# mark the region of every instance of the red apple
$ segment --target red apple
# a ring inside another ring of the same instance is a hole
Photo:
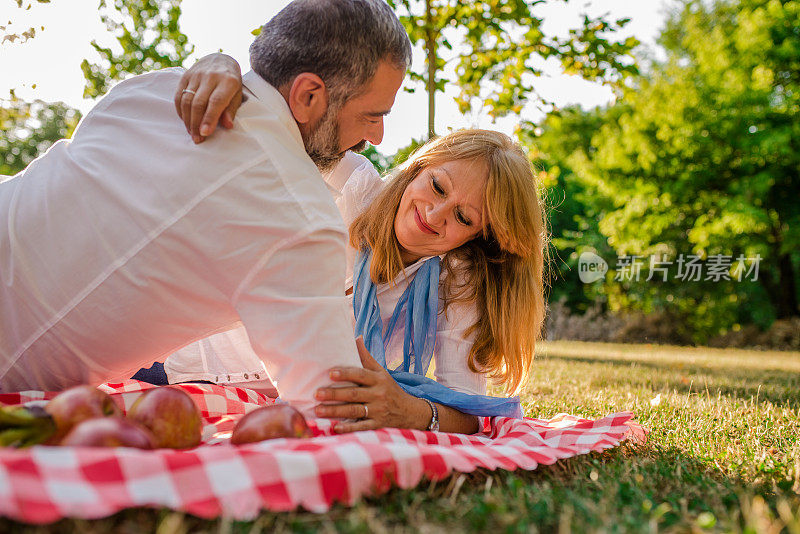
[[[287,404],[277,404],[256,409],[246,414],[239,420],[234,428],[230,442],[237,445],[277,438],[300,438],[311,437],[311,432],[302,414]]]
[[[154,449],[155,439],[149,431],[138,424],[119,416],[90,419],[82,422],[74,427],[60,443],[65,446],[104,447],[133,447],[143,449]]]
[[[128,412],[128,417],[149,429],[156,438],[156,447],[161,448],[168,448],[181,449],[194,447],[200,444],[202,431],[202,421],[200,412],[191,397],[180,389],[168,387],[158,387],[146,391],[136,400]]]
[[[58,431],[52,440],[56,441],[65,435],[76,425],[81,422],[92,418],[121,415],[121,410],[109,395],[91,386],[85,385],[73,387],[59,394],[46,404],[45,410],[54,420]]]

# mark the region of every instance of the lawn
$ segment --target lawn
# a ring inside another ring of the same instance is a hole
[[[546,418],[563,411],[593,418],[630,409],[650,432],[648,443],[574,458],[531,472],[480,472],[456,475],[438,483],[426,483],[413,490],[398,490],[364,501],[353,508],[337,507],[324,516],[300,512],[285,514],[264,513],[255,523],[203,520],[164,510],[130,510],[99,521],[66,520],[46,527],[30,527],[0,519],[0,532],[156,532],[160,534],[191,532],[380,532],[384,531],[521,532],[656,532],[800,532],[800,352],[789,353],[567,342],[542,343],[529,386],[523,394],[526,415]]]

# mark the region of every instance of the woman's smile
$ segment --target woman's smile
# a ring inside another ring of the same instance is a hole
[[[425,222],[420,213],[418,209],[415,206],[414,211],[415,221],[422,232],[429,234],[438,235],[438,233],[434,230]]]

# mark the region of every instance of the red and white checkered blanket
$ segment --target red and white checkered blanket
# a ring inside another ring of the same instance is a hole
[[[289,510],[301,507],[314,512],[326,512],[334,502],[352,504],[364,494],[380,494],[395,485],[406,489],[418,485],[423,478],[442,479],[453,471],[470,472],[477,468],[534,470],[539,464],[551,464],[561,459],[614,447],[626,439],[644,440],[644,432],[628,412],[617,413],[594,421],[564,414],[548,419],[484,418],[484,432],[472,436],[393,429],[334,435],[327,420],[309,421],[315,436],[309,439],[279,439],[236,447],[228,443],[229,434],[240,415],[273,401],[249,389],[195,384],[178,386],[191,395],[200,408],[205,421],[203,444],[193,450],[142,450],[127,448],[86,448],[35,446],[27,450],[0,449],[0,515],[31,523],[46,523],[65,517],[100,518],[130,507],[165,507],[207,518],[224,516],[240,520],[253,519],[262,509]],[[100,386],[126,410],[144,390],[154,386],[133,380]],[[55,393],[33,391],[0,395],[0,404],[16,404],[53,397]]]

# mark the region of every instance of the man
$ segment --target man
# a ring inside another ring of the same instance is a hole
[[[182,72],[176,69],[137,76],[116,86],[82,121],[71,141],[61,141],[16,177],[0,185],[0,216],[7,221],[0,233],[0,390],[54,389],[127,377],[144,364],[160,360],[188,343],[242,323],[282,398],[308,412],[316,389],[330,383],[326,372],[332,366],[360,366],[352,334],[351,312],[342,291],[346,229],[318,170],[332,167],[350,147],[382,141],[382,117],[389,112],[410,60],[410,42],[394,13],[380,0],[296,0],[267,23],[251,47],[251,71],[244,76],[245,98],[234,128],[195,146],[172,111],[172,97]]]

